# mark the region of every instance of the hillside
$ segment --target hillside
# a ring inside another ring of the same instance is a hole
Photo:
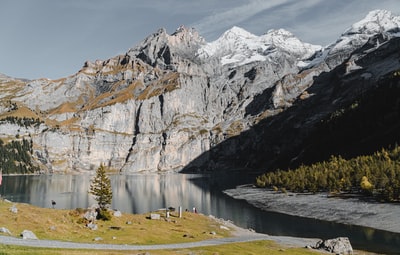
[[[0,75],[0,138],[6,143],[16,139],[29,141],[30,158],[18,162],[31,165],[30,169],[39,169],[43,172],[69,172],[92,171],[102,162],[111,169],[122,172],[157,171],[211,171],[235,168],[260,169],[319,160],[338,153],[351,156],[398,142],[396,131],[398,108],[396,94],[399,86],[398,73],[400,69],[399,54],[400,18],[387,11],[372,11],[362,20],[354,24],[330,45],[323,47],[302,42],[289,32],[281,29],[268,31],[265,35],[257,36],[237,27],[228,30],[216,41],[208,43],[193,29],[181,27],[170,35],[162,28],[125,53],[107,60],[87,61],[76,74],[56,80],[43,79],[28,81]],[[357,107],[352,117],[337,124],[334,117]],[[27,123],[24,119],[35,120]]]

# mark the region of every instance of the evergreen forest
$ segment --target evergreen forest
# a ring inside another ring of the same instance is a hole
[[[28,174],[37,172],[40,170],[38,166],[33,165],[31,156],[33,152],[32,148],[32,144],[31,140],[23,139],[19,139],[13,140],[7,143],[0,139],[0,169],[3,174]]]
[[[271,188],[275,190],[280,190],[284,192],[289,191],[300,193],[307,192],[315,193],[320,192],[345,193],[354,194],[361,194],[372,197],[379,201],[391,202],[400,201],[400,147],[396,146],[392,149],[383,149],[371,155],[359,156],[348,160],[338,156],[332,156],[329,160],[316,163],[309,165],[302,165],[295,169],[289,169],[285,171],[279,169],[273,172],[266,173],[256,178],[256,186],[262,188]]]

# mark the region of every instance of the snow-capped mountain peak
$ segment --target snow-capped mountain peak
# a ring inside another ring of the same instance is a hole
[[[260,38],[265,44],[269,44],[282,50],[290,53],[294,55],[300,59],[305,59],[311,57],[316,51],[321,50],[322,47],[318,45],[314,45],[307,43],[301,41],[290,32],[284,29],[279,29],[275,30],[270,30],[265,34]]]
[[[400,17],[393,14],[389,11],[385,10],[375,10],[368,13],[365,18],[360,21],[353,24],[350,28],[345,31],[343,35],[362,34],[374,34],[378,33],[391,31],[398,32],[400,25]]]
[[[220,58],[222,64],[225,65],[230,64],[237,66],[257,61],[266,61],[270,55],[278,51],[287,52],[300,59],[304,59],[309,57],[315,53],[315,51],[320,50],[321,47],[302,42],[291,33],[283,29],[274,30],[270,30],[265,34],[261,36],[257,36],[241,28],[235,26],[224,33],[221,37],[214,41],[206,44],[200,48],[197,55],[202,58],[213,57]]]
[[[307,68],[318,64],[330,58],[332,62],[342,61],[341,57],[338,60],[336,56],[343,55],[343,52],[351,52],[365,44],[372,36],[381,33],[385,34],[390,37],[400,37],[400,16],[395,16],[392,12],[385,10],[375,10],[368,13],[365,18],[355,23],[343,33],[337,41],[327,46],[312,60],[301,62],[299,66]],[[380,43],[378,39],[376,42],[376,47],[379,47]]]
[[[257,36],[247,31],[246,30],[236,26],[233,27],[225,32],[223,34],[220,38],[222,40],[236,40],[240,38],[245,39],[253,39],[257,37]]]

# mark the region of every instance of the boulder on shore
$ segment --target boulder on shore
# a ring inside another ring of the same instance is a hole
[[[334,239],[322,240],[317,242],[314,248],[323,250],[336,254],[346,255],[347,254],[353,254],[353,251],[349,238],[345,237],[339,237]]]

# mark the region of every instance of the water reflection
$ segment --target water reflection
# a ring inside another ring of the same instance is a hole
[[[244,201],[235,200],[223,194],[222,189],[230,188],[234,185],[254,180],[246,174],[246,177],[233,175],[221,176],[185,175],[181,174],[149,175],[137,174],[133,175],[111,175],[111,181],[113,192],[112,208],[129,213],[144,213],[171,206],[191,210],[194,206],[200,212],[231,220],[241,227],[254,229],[259,232],[275,235],[281,235],[305,237],[331,238],[341,236],[349,237],[354,248],[384,253],[400,254],[400,235],[388,232],[363,227],[340,224],[297,217],[276,213],[263,211],[253,207]],[[0,195],[12,201],[29,203],[37,206],[51,208],[51,199],[57,202],[56,208],[74,209],[78,207],[85,208],[97,203],[88,192],[91,176],[87,175],[41,175],[39,176],[3,176],[3,183],[0,187]]]
[[[110,177],[113,190],[113,197],[112,208],[118,209],[124,212],[133,213],[144,213],[158,209],[171,206],[176,207],[181,206],[188,209],[195,207],[200,208],[206,213],[210,212],[211,198],[210,191],[193,184],[189,179],[198,177],[195,175],[179,175],[175,174],[155,175],[139,175],[111,175]],[[94,199],[88,192],[92,176],[86,175],[41,175],[39,176],[4,176],[3,180],[3,184],[0,188],[1,195],[11,201],[28,203],[42,207],[51,207],[51,200],[55,200],[58,208],[72,209],[77,207],[86,208],[96,203]]]

